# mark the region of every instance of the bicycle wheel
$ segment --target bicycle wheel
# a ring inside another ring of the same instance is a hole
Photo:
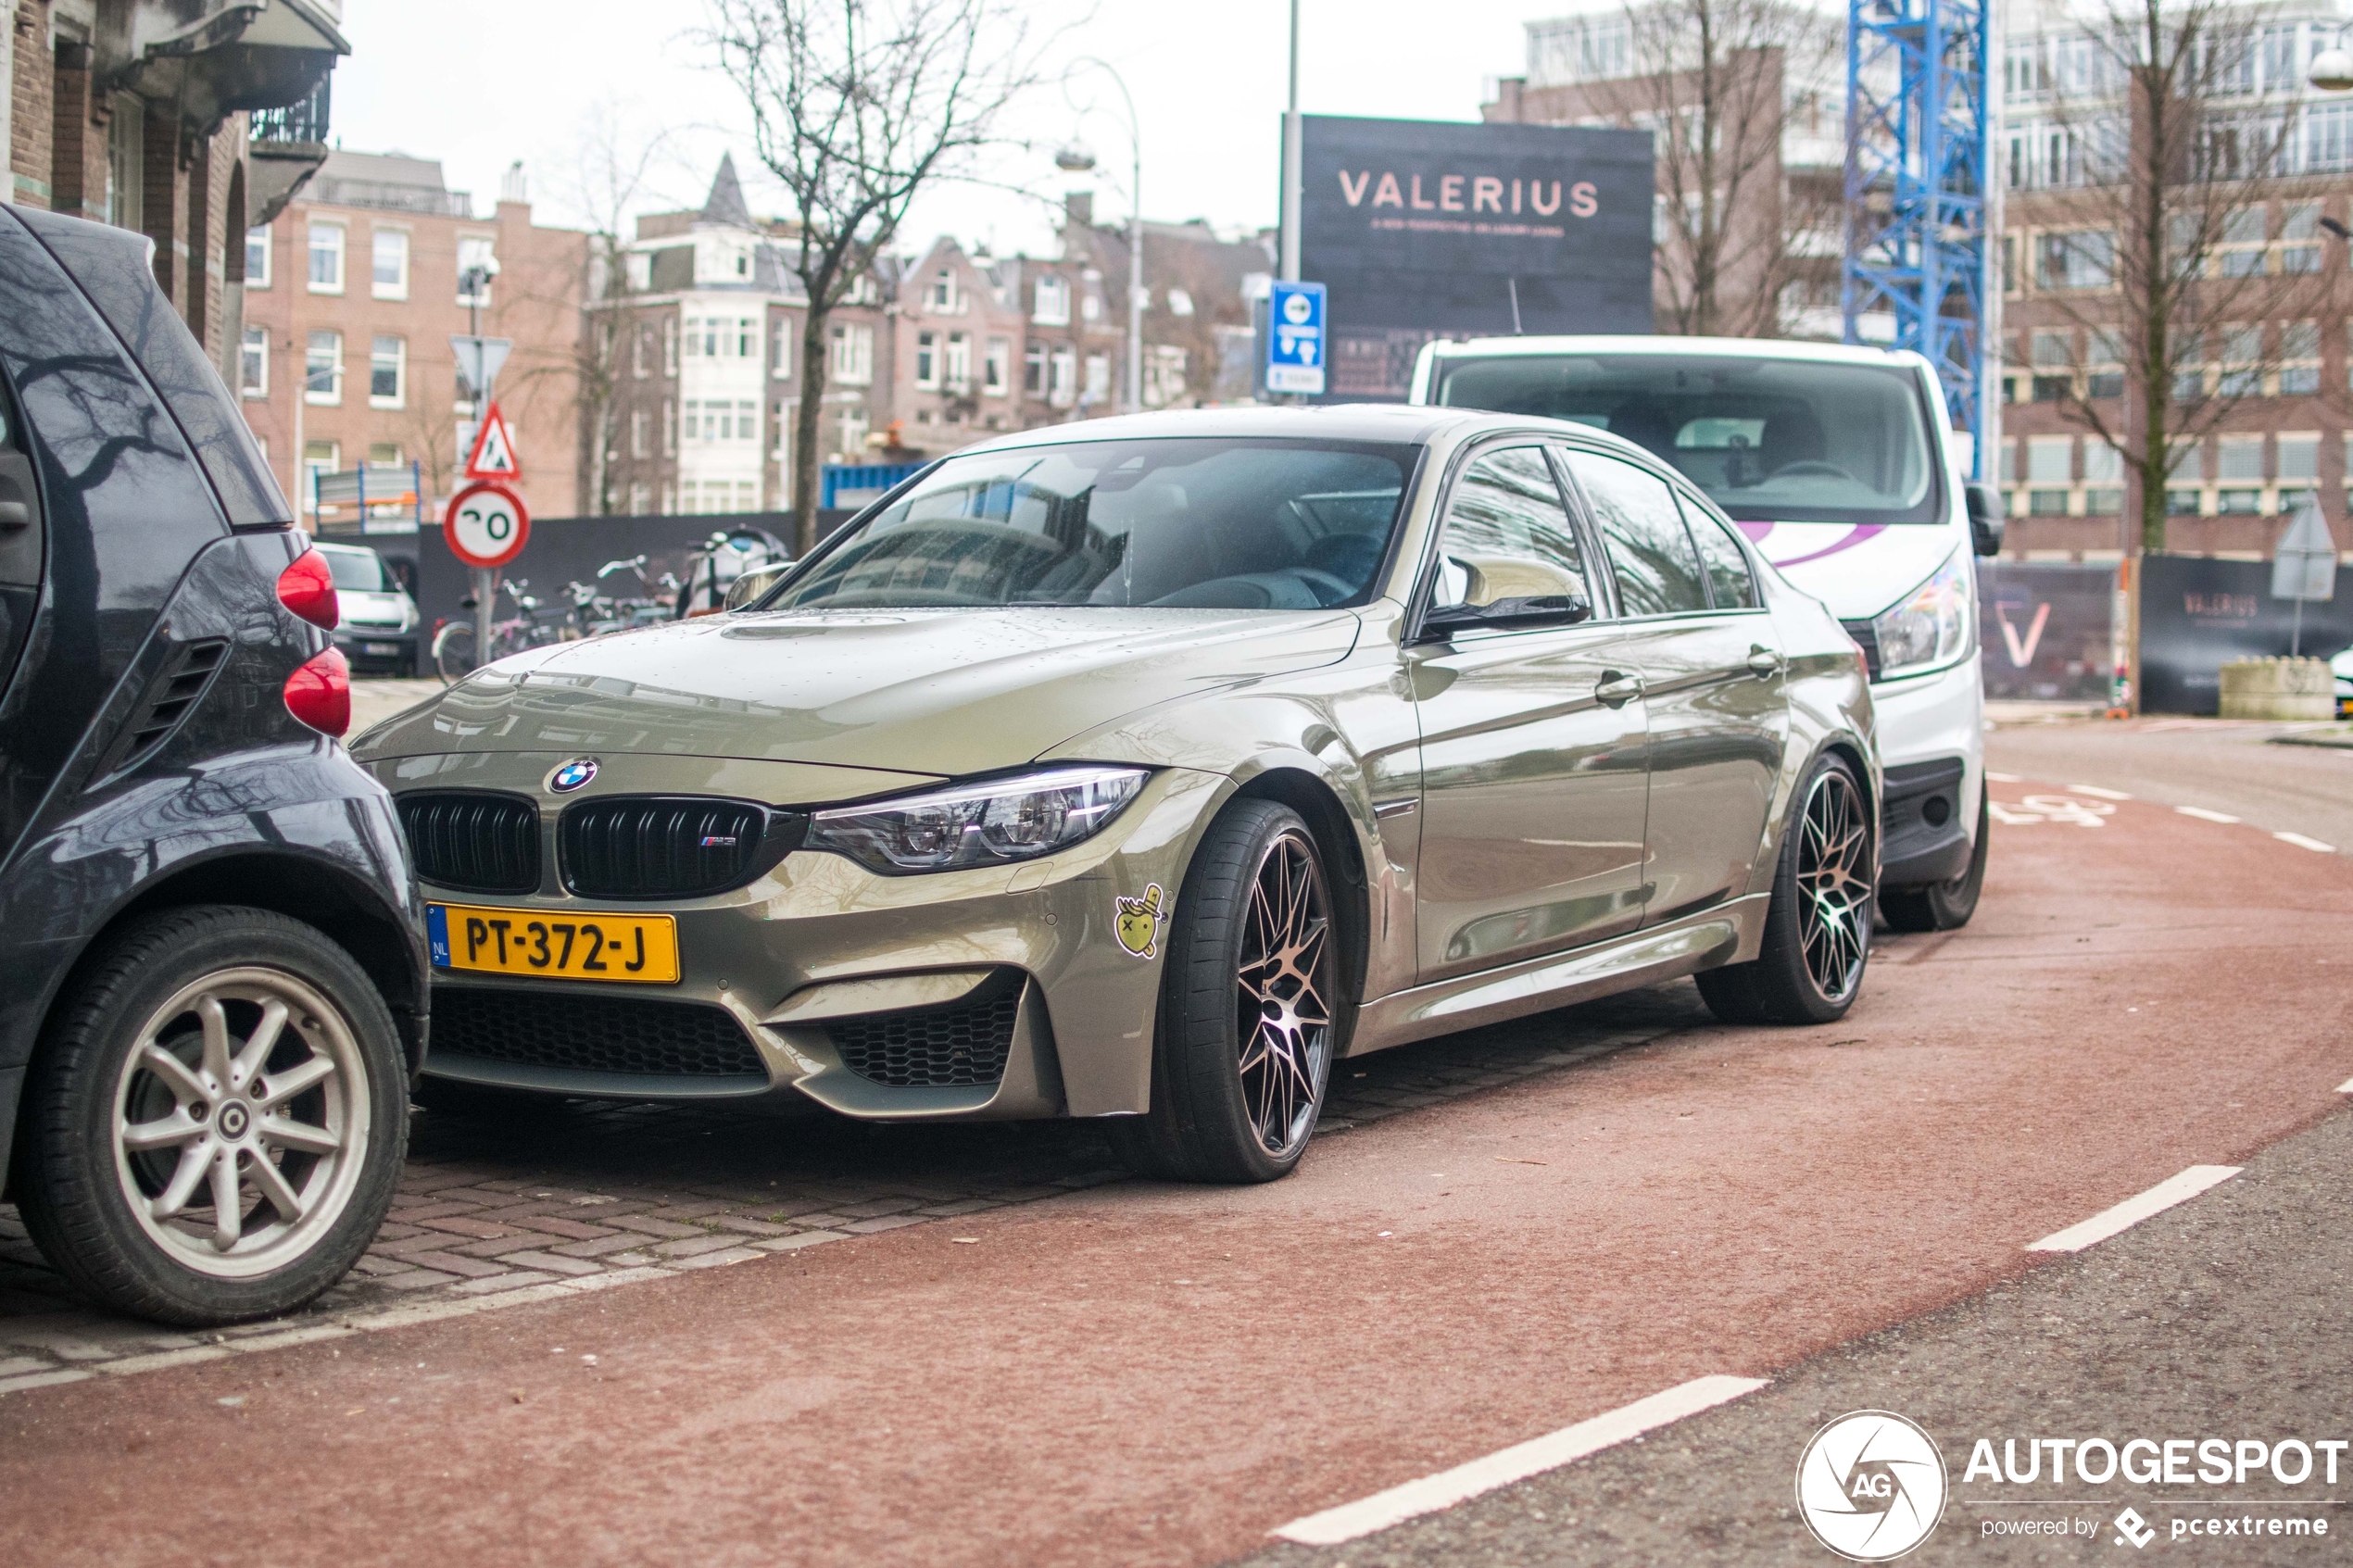
[[[432,647],[434,668],[445,684],[454,684],[472,672],[475,666],[475,638],[473,626],[468,621],[453,621],[443,626],[434,637]]]

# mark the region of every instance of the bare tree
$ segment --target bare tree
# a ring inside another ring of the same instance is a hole
[[[2302,225],[2318,225],[2320,191],[2291,177],[2301,63],[2293,50],[2267,49],[2263,13],[2227,0],[2109,0],[2071,18],[2072,30],[2035,56],[2028,87],[2051,97],[2035,165],[2013,171],[2013,182],[2053,187],[2015,201],[2014,218],[2039,226],[2032,265],[2038,306],[2083,342],[2069,370],[2063,415],[2116,452],[2137,499],[2138,540],[2144,551],[2165,548],[2168,482],[2246,398],[2268,395],[2285,360],[2319,359],[2318,343],[2301,344],[2289,322],[2316,310],[2330,295],[2316,231],[2308,246],[2273,245],[2271,204],[2300,193],[2310,200]]]
[[[999,130],[1008,106],[1041,80],[1027,28],[1014,0],[709,0],[713,23],[706,36],[749,110],[758,157],[790,196],[799,231],[782,248],[805,291],[799,407],[793,434],[793,505],[799,553],[816,545],[821,415],[828,372],[829,319],[896,244],[910,207],[927,186],[972,175],[984,153],[1005,143]]]

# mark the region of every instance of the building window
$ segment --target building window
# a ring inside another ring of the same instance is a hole
[[[2321,348],[2320,327],[2316,320],[2284,322],[2281,329],[2279,391],[2282,395],[2299,395],[2318,393],[2321,376]]]
[[[112,95],[110,119],[107,128],[108,188],[107,207],[108,223],[134,232],[144,232],[145,141],[144,103],[133,94],[119,91]]]
[[[959,332],[948,334],[942,370],[945,390],[952,395],[963,395],[969,392],[971,383],[970,341],[966,333]]]
[[[726,324],[723,319],[714,317],[703,320],[699,335],[695,331],[695,323],[689,320],[689,352],[691,358],[696,338],[699,336],[702,356],[706,358],[717,358],[727,352],[731,338],[725,330]]]
[[[2109,286],[2113,278],[2114,239],[2112,232],[2093,230],[2064,232],[2047,232],[2037,236],[2037,286],[2053,290],[2100,288]]]
[[[760,404],[755,400],[738,400],[736,405],[736,422],[732,439],[741,443],[757,445],[760,433]]]
[[[649,513],[652,504],[652,494],[650,485],[641,481],[631,483],[628,493],[628,505],[631,514],[642,516]]]
[[[396,444],[379,443],[371,445],[369,448],[368,466],[372,469],[383,470],[393,470],[405,467],[404,455],[401,447]]]
[[[673,456],[677,453],[678,431],[674,400],[665,399],[662,405],[662,447],[665,456]]]
[[[297,508],[316,514],[319,476],[339,471],[340,453],[339,443],[329,441],[308,441],[304,445],[300,484],[301,494],[297,500]]]
[[[779,317],[773,320],[771,330],[770,371],[772,378],[781,380],[789,378],[791,371],[792,325],[790,318]]]
[[[943,269],[936,275],[927,292],[926,307],[934,313],[946,314],[962,314],[962,305],[952,273],[950,270]]]
[[[397,336],[377,335],[372,339],[370,372],[370,403],[372,408],[396,408],[402,407],[405,399],[405,374],[406,339]]]
[[[2221,276],[2233,278],[2264,276],[2267,269],[2267,210],[2260,204],[2225,214],[2221,243],[2217,247],[2216,267]]]
[[[1026,346],[1024,392],[1033,395],[1043,395],[1046,392],[1048,352],[1045,345],[1034,342]]]
[[[307,402],[315,405],[333,405],[341,403],[343,370],[343,336],[339,332],[321,331],[308,333],[306,359],[305,397]]]
[[[246,327],[243,332],[241,353],[241,383],[243,395],[248,398],[266,398],[268,395],[268,332],[262,327]]]
[[[249,289],[268,289],[271,285],[271,265],[272,251],[270,230],[265,227],[248,230],[245,246],[245,286]]]
[[[937,388],[937,333],[923,331],[916,335],[914,373],[916,386],[927,389]]]
[[[2259,325],[2224,326],[2221,332],[2222,362],[2218,385],[2219,395],[2228,398],[2253,397],[2262,394],[2262,328]]]
[[[1066,345],[1053,349],[1049,387],[1049,401],[1055,407],[1068,407],[1077,399],[1076,350]]]
[[[874,332],[871,324],[851,322],[833,326],[829,371],[834,380],[845,385],[867,385],[872,382]]]
[[[1057,276],[1048,275],[1039,277],[1036,284],[1034,320],[1041,325],[1067,325],[1070,320],[1070,295],[1067,282]]]
[[[1181,398],[1187,390],[1188,356],[1183,348],[1159,345],[1147,347],[1143,365],[1142,394],[1145,406],[1152,408],[1164,407]]]
[[[688,443],[698,442],[703,439],[705,433],[702,425],[702,402],[698,399],[688,399],[682,404],[682,439]]]
[[[644,379],[650,375],[654,334],[650,326],[639,324],[634,333],[632,368],[635,378]]]
[[[2264,479],[2264,438],[2260,435],[2226,435],[2218,440],[2217,480],[2226,483],[2233,482],[2259,482]]]
[[[844,409],[839,418],[840,444],[839,458],[846,463],[861,463],[865,462],[869,431],[869,418],[862,407]]]
[[[757,336],[758,325],[757,320],[752,318],[741,318],[737,320],[735,352],[738,358],[756,360],[759,355],[759,348]]]
[[[993,336],[988,339],[984,361],[983,391],[993,395],[1000,395],[1007,390],[1010,372],[1011,344],[1005,337]]]
[[[2297,510],[2308,498],[2318,478],[2317,458],[2321,438],[2318,433],[2283,433],[2275,437],[2276,477],[2279,486],[2279,510],[2284,514]]]
[[[458,304],[464,307],[490,307],[492,286],[488,275],[478,276],[479,288],[473,293],[466,293],[468,277],[483,273],[495,263],[495,239],[478,235],[459,238],[457,261],[459,281]]]
[[[1111,362],[1108,355],[1090,355],[1087,361],[1086,388],[1085,396],[1089,405],[1109,399],[1111,389]]]
[[[662,358],[663,373],[667,378],[678,375],[679,362],[678,320],[673,317],[665,319],[662,329]]]
[[[664,515],[672,515],[676,513],[676,493],[674,484],[666,483],[661,488],[660,503],[660,512]]]
[[[630,441],[630,455],[635,458],[645,458],[651,455],[648,410],[635,408],[629,415]]]
[[[686,318],[685,323],[685,357],[689,358],[700,358],[702,353],[702,321],[700,318]]]
[[[2063,488],[2050,489],[2037,488],[2029,491],[2029,515],[2038,517],[2068,516],[2069,491]]]
[[[1103,308],[1101,296],[1091,288],[1083,294],[1080,303],[1082,319],[1088,323],[1101,320]]]
[[[372,293],[375,299],[404,300],[408,297],[409,237],[407,232],[392,230],[376,230],[372,235]]]
[[[2280,253],[2282,272],[2287,274],[2307,274],[2320,272],[2322,253],[2319,241],[2321,204],[2317,202],[2293,202],[2284,206]]]
[[[2109,399],[2122,397],[2125,388],[2124,364],[2126,357],[2121,336],[2112,330],[2099,329],[2088,333],[2086,395],[2092,399]]]
[[[308,226],[308,289],[312,294],[339,295],[344,292],[346,231],[342,225],[313,222]]]
[[[2070,436],[2034,436],[2028,439],[2027,459],[2028,463],[2027,480],[2030,484],[2057,485],[2064,486],[2072,483],[2074,437]]]

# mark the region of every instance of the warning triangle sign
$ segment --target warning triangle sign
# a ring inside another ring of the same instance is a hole
[[[472,480],[515,480],[521,477],[520,462],[511,431],[498,405],[494,401],[489,406],[464,469],[465,477]]]

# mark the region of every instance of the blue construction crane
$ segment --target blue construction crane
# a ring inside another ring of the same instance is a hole
[[[1989,7],[1984,0],[1849,0],[1847,79],[1848,110],[1844,192],[1847,225],[1842,301],[1846,342],[1864,342],[1858,327],[1866,315],[1883,313],[1894,318],[1893,347],[1918,350],[1937,369],[1956,428],[1968,430],[1973,438],[1975,479],[1990,479],[1983,366],[1990,265]]]

